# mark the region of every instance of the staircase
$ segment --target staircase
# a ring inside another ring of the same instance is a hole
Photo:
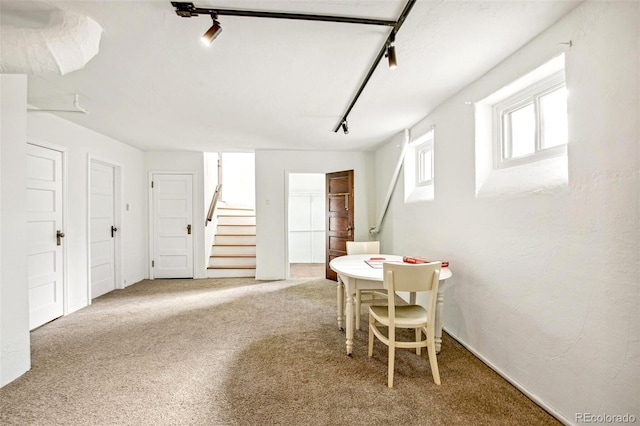
[[[232,277],[255,277],[256,259],[256,223],[254,210],[245,208],[238,208],[226,206],[220,206],[217,210],[217,226],[207,271],[207,277],[213,278]]]

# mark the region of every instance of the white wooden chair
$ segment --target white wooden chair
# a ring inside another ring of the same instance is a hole
[[[386,291],[378,289],[356,289],[355,306],[355,329],[360,329],[361,303],[373,303],[377,301],[386,301]],[[366,254],[380,254],[380,241],[365,241],[361,242],[351,241],[346,241],[346,247],[347,255]],[[364,301],[361,297],[365,296]]]
[[[393,387],[395,348],[416,348],[416,354],[420,355],[421,347],[426,347],[434,382],[441,385],[435,349],[435,335],[434,328],[436,304],[441,262],[434,262],[425,264],[401,264],[383,263],[384,278],[383,285],[388,293],[388,306],[369,306],[369,339],[368,356],[372,357],[373,353],[374,335],[382,342],[388,346],[388,387]],[[419,305],[395,305],[395,291],[416,292],[430,291],[427,308]],[[396,341],[395,328],[415,329],[415,341]],[[380,330],[379,326],[388,327],[387,337]],[[426,339],[422,340],[422,333],[426,335]]]

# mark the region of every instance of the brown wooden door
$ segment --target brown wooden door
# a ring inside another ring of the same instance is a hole
[[[329,263],[333,258],[346,255],[346,241],[354,241],[354,170],[349,170],[326,174],[326,236],[327,240],[326,245],[326,278],[337,281],[337,274],[329,268]]]

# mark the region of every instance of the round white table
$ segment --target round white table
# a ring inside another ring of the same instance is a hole
[[[330,268],[338,274],[337,297],[338,326],[341,331],[345,322],[345,294],[346,296],[346,343],[347,355],[352,355],[355,315],[361,315],[354,312],[354,302],[357,289],[368,289],[383,288],[383,275],[382,262],[402,262],[403,256],[382,254],[348,255],[335,258],[329,264]],[[444,298],[444,282],[453,275],[448,267],[441,269],[435,316],[435,340],[436,352],[440,352],[442,339],[442,314]],[[410,294],[410,303],[415,303],[415,293]]]

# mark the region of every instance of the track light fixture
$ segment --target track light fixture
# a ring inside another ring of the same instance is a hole
[[[256,11],[246,10],[196,7],[193,3],[172,1],[171,3],[177,15],[184,18],[189,18],[201,15],[210,15],[213,21],[213,25],[209,29],[202,37],[203,43],[210,45],[221,32],[222,29],[217,16],[233,16],[300,20],[330,22],[357,24],[385,26],[392,28],[391,32],[384,43],[348,107],[333,132],[337,132],[341,127],[345,135],[349,133],[348,128],[347,118],[383,56],[388,58],[389,68],[393,69],[397,66],[394,43],[395,35],[403,24],[417,0],[408,0],[397,21],[387,20],[339,16],[276,12]]]
[[[397,64],[395,52],[395,47],[392,45],[390,45],[387,50],[388,65],[390,69],[395,69],[397,66]]]
[[[389,35],[389,40],[387,44],[387,49],[385,55],[388,59],[388,65],[390,69],[395,69],[397,66],[397,64],[394,44],[395,40],[395,32],[392,32],[390,36]]]
[[[217,16],[213,14],[211,15],[213,23],[212,25],[202,37],[201,41],[207,46],[211,45],[213,42],[219,35],[222,31],[220,24],[217,20]]]
[[[341,126],[343,130],[344,134],[349,134],[348,123],[346,119],[344,119],[341,124]]]

